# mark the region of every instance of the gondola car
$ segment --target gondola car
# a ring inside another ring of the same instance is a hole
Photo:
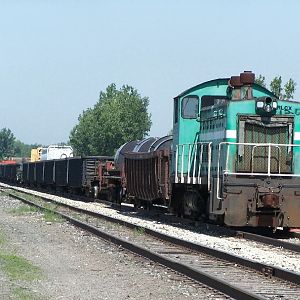
[[[107,188],[107,182],[104,177],[105,173],[103,172],[103,176],[99,177],[100,171],[104,166],[108,168],[109,163],[113,163],[113,157],[103,156],[92,156],[88,157],[72,157],[61,159],[39,161],[23,163],[22,174],[22,182],[26,185],[46,188],[55,190],[68,191],[74,193],[84,193],[85,195],[97,198],[100,191]]]

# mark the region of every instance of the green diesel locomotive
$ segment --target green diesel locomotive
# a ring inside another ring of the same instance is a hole
[[[277,99],[275,95],[265,88],[255,83],[255,76],[252,72],[246,71],[237,76],[207,81],[189,89],[174,98],[173,147],[171,178],[172,189],[171,194],[171,205],[175,211],[189,217],[207,217],[212,220],[231,226],[300,227],[300,102]]]

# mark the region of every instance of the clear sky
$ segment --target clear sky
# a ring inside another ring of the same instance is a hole
[[[249,1],[233,0],[181,0],[81,0],[0,0],[0,128],[7,127],[11,129],[16,137],[26,143],[40,143],[47,144],[67,141],[71,130],[76,123],[80,113],[97,102],[100,91],[105,89],[110,83],[116,83],[118,87],[124,84],[129,84],[136,88],[142,96],[148,96],[150,100],[149,110],[152,115],[152,126],[150,135],[159,136],[167,134],[172,126],[172,98],[189,87],[211,79],[236,75],[245,70],[251,70],[257,74],[263,74],[268,82],[277,75],[282,75],[284,83],[291,77],[299,84],[294,97],[300,100],[300,0],[253,0]]]

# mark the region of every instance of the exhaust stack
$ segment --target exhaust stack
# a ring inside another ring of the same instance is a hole
[[[254,84],[255,80],[255,74],[250,71],[245,71],[242,73],[240,73],[240,76],[232,76],[229,81],[229,85],[232,89],[232,100],[251,99],[253,99],[253,90],[252,85]]]

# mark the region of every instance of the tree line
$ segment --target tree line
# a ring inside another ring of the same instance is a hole
[[[151,116],[148,112],[149,98],[141,96],[136,89],[128,85],[124,85],[119,90],[114,83],[107,87],[105,91],[101,91],[99,97],[98,101],[93,107],[86,110],[79,116],[78,123],[72,130],[70,134],[70,142],[78,155],[114,155],[115,151],[123,144],[129,141],[142,139],[149,133],[151,126]]]
[[[136,89],[128,85],[124,85],[118,89],[115,84],[110,84],[105,91],[101,91],[97,102],[94,106],[83,111],[78,118],[78,122],[71,131],[68,144],[71,144],[75,151],[75,154],[84,156],[93,155],[114,155],[115,151],[123,144],[131,140],[139,140],[144,138],[150,130],[151,126],[151,116],[148,112],[149,98],[141,96]],[[16,139],[10,129],[4,127],[0,132],[0,159],[14,156],[19,157],[29,157],[31,149],[40,146],[36,144],[32,145],[27,145]]]
[[[36,148],[40,145],[36,144],[26,144],[15,138],[14,134],[12,132],[9,128],[2,128],[0,131],[0,158],[1,160],[6,159],[12,157],[29,157],[32,148]]]
[[[293,99],[296,88],[296,82],[291,78],[284,84],[283,84],[281,76],[275,76],[271,81],[269,87],[270,91],[279,99],[282,100],[289,100]],[[266,88],[267,88],[266,80],[264,76],[260,75],[255,79],[256,83]]]
[[[115,84],[110,84],[105,91],[101,91],[98,100],[94,106],[85,110],[79,115],[77,124],[71,130],[68,144],[72,145],[75,151],[75,154],[84,156],[91,155],[114,155],[115,151],[123,144],[129,141],[142,139],[149,133],[151,126],[151,115],[148,111],[149,102],[149,98],[141,96],[136,89],[128,85],[124,85],[118,89]],[[42,145],[34,144],[25,144],[15,138],[11,130],[7,128],[3,128],[0,132],[0,159],[13,156],[20,157],[29,157],[32,148],[36,148]],[[293,99],[296,88],[296,82],[290,78],[284,85],[281,76],[277,76],[272,79],[269,85],[269,89],[280,99]],[[255,82],[263,87],[267,87],[265,76],[259,75]]]

